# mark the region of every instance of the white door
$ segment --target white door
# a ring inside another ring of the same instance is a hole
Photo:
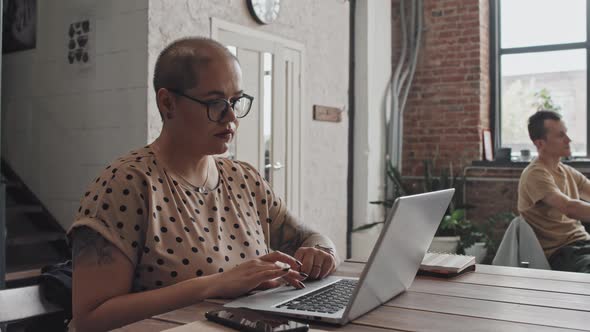
[[[299,216],[300,200],[300,183],[299,178],[301,163],[300,134],[301,95],[300,76],[302,51],[278,40],[272,36],[224,22],[212,25],[212,36],[230,49],[239,60],[242,70],[242,85],[245,93],[255,97],[250,113],[240,121],[240,126],[230,149],[230,157],[251,163],[271,184],[275,193],[282,197],[293,214]]]
[[[302,166],[301,136],[301,116],[302,112],[301,75],[301,60],[302,54],[300,51],[285,47],[282,51],[284,64],[283,69],[285,74],[281,79],[283,80],[284,96],[282,100],[283,104],[278,106],[286,110],[280,114],[284,117],[277,120],[285,123],[283,136],[277,130],[273,136],[277,145],[274,151],[278,160],[285,160],[285,165],[288,165],[286,171],[278,174],[277,186],[284,183],[285,199],[293,206],[300,207],[300,201],[299,191],[290,189],[300,186],[300,171]],[[286,148],[281,149],[282,145]],[[278,126],[272,129],[278,129]]]

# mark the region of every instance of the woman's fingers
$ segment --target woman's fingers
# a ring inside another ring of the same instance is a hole
[[[293,257],[297,260],[302,263],[303,261],[304,256],[304,252],[300,247],[295,253]],[[299,269],[300,271],[302,268],[302,266],[300,266]]]
[[[305,288],[305,285],[301,281],[307,278],[307,274],[288,268],[290,267],[279,267],[279,264],[265,264],[256,269],[252,274],[253,282],[257,285],[257,289],[261,285],[264,287],[270,287],[270,288],[279,286],[281,282],[275,279],[281,278],[285,282],[297,288]]]
[[[303,264],[301,270],[303,272],[309,275],[309,278],[314,279],[320,279],[324,278],[334,270],[335,266],[335,258],[330,254],[318,249],[309,247],[302,247],[297,250],[294,256],[301,259]]]
[[[323,263],[322,270],[320,277],[320,279],[322,279],[328,276],[335,268],[335,263],[336,265],[335,258],[331,255],[327,254],[329,256],[328,257],[324,259]]]
[[[279,261],[288,264],[293,269],[299,270],[301,266],[301,262],[293,257],[279,251],[276,251],[269,254],[260,257],[261,260],[274,263],[274,262]]]
[[[272,260],[279,255],[271,256],[270,262],[259,259],[255,259],[242,263],[234,268],[216,275],[219,279],[219,283],[223,285],[219,291],[218,297],[234,297],[242,295],[254,289],[266,289],[279,286],[285,282],[297,288],[302,288],[306,287],[300,282],[306,278],[305,274],[291,268],[289,264]]]
[[[259,271],[255,273],[251,274],[251,280],[258,285],[258,284],[275,279],[282,277],[288,274],[290,270],[291,269],[274,268],[276,269],[267,269]]]
[[[302,258],[301,263],[302,261],[302,266],[300,271],[306,273],[309,277],[313,279],[313,270],[312,272],[314,261],[314,256],[308,251],[301,248],[297,251],[302,253]]]
[[[282,279],[286,281],[291,285],[296,288],[305,288],[305,284],[301,281],[307,279],[308,275],[302,272],[293,270],[290,270],[288,274],[282,277]]]
[[[259,284],[255,289],[258,290],[265,290],[274,288],[278,287],[282,285],[282,282],[278,280],[268,280],[270,281],[265,281]]]
[[[251,274],[258,289],[277,287],[281,282],[275,279],[280,277],[287,283],[297,288],[304,288],[305,286],[302,281],[308,279],[320,279],[324,278],[332,272],[335,267],[335,259],[329,254],[317,249],[309,247],[302,247],[297,250],[293,257],[278,251],[260,257],[255,267],[251,270]],[[285,263],[283,270],[279,269],[284,266],[280,263]],[[287,269],[288,265],[292,269]]]
[[[313,255],[314,258],[310,274],[310,278],[315,279],[320,279],[323,267],[323,258],[318,255]]]

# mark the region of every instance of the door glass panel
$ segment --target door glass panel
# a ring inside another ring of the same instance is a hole
[[[236,155],[236,141],[235,136],[230,143],[229,146],[229,148],[227,154],[227,158],[234,160]],[[237,47],[229,45],[226,45],[226,46],[231,53],[235,56],[237,57]]]
[[[263,118],[264,122],[263,126],[264,140],[264,149],[265,179],[272,184],[272,115],[272,102],[273,98],[272,83],[273,57],[272,53],[266,52],[263,55],[263,68],[264,72],[263,79]]]

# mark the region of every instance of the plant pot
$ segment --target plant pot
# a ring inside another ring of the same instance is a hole
[[[351,233],[352,255],[352,259],[364,260],[368,260],[368,259],[379,236],[382,228],[382,224],[368,229]]]
[[[476,262],[478,264],[482,262],[486,256],[487,254],[487,249],[485,246],[485,242],[477,242],[468,248],[465,248],[465,253],[466,255],[475,256]]]
[[[430,252],[447,253],[456,253],[457,251],[458,244],[460,240],[460,236],[436,236],[433,240],[428,251]]]

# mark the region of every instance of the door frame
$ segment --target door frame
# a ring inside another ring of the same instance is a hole
[[[306,132],[306,123],[302,114],[304,110],[309,108],[306,102],[305,85],[305,48],[304,44],[254,29],[220,19],[215,17],[210,17],[210,38],[217,41],[221,30],[237,34],[242,34],[252,38],[256,38],[279,45],[284,49],[290,49],[300,54],[299,64],[300,68],[300,75],[296,82],[299,87],[300,100],[298,111],[286,115],[288,120],[288,129],[292,134],[286,137],[286,145],[288,148],[286,161],[287,169],[291,171],[287,181],[288,187],[286,195],[293,198],[286,202],[292,215],[296,217],[300,218],[303,204],[302,197],[302,193],[304,188],[301,175],[305,159],[303,144],[304,135],[301,134]],[[286,60],[281,51],[276,54],[284,57],[279,60]]]

